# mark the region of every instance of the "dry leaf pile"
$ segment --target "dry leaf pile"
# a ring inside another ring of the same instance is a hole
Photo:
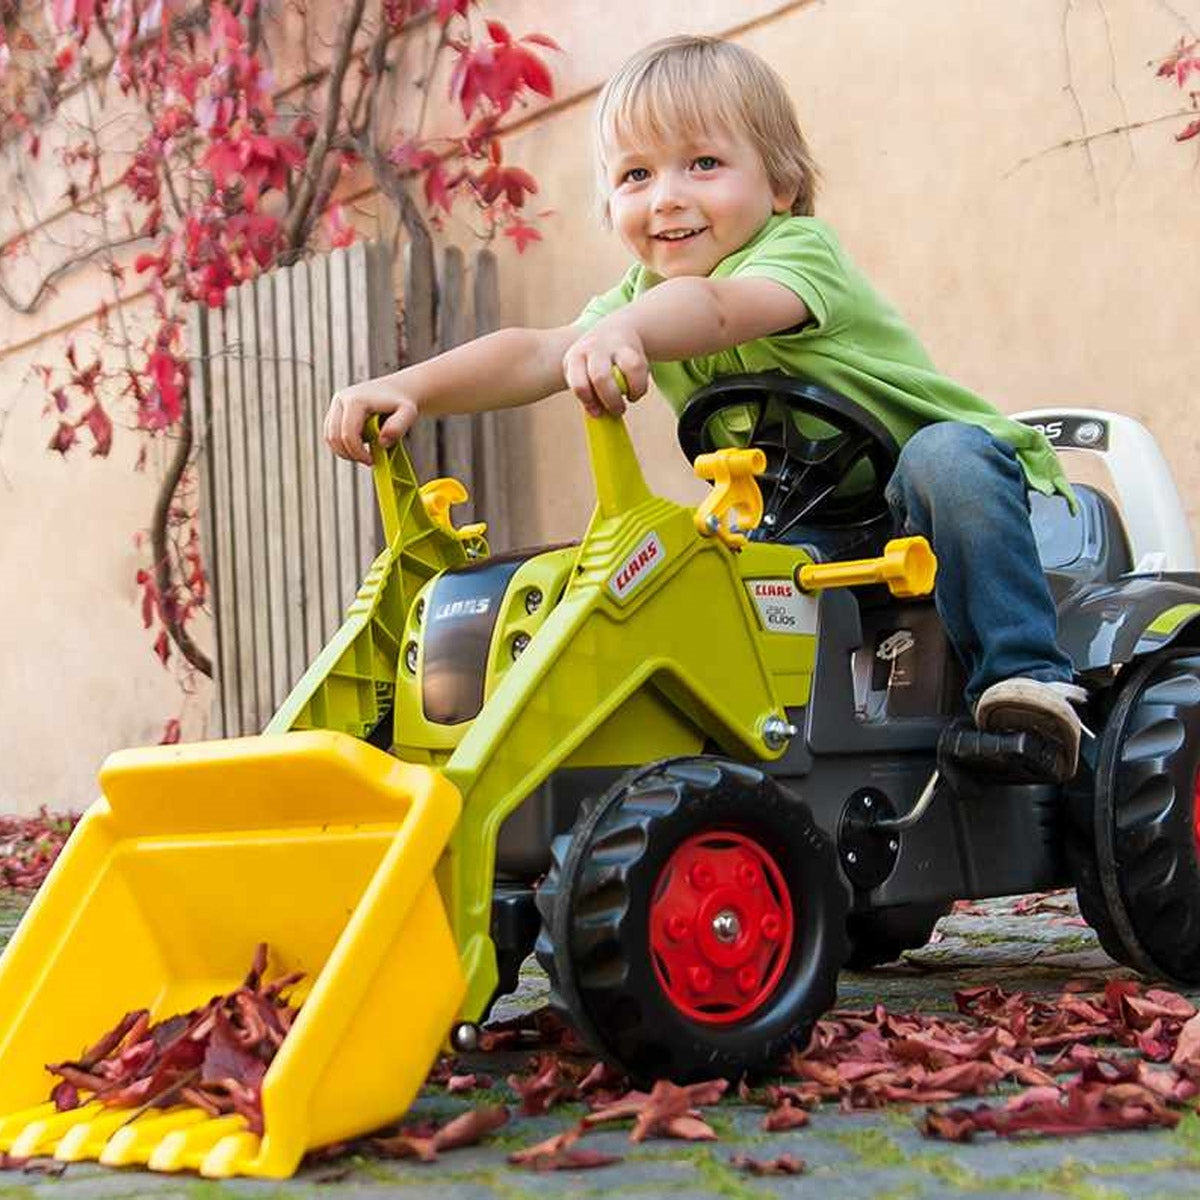
[[[297,973],[264,983],[268,947],[260,945],[242,986],[227,995],[215,997],[201,1008],[151,1024],[147,1010],[132,1011],[76,1061],[48,1065],[47,1069],[61,1078],[50,1094],[59,1111],[71,1110],[88,1100],[143,1110],[181,1103],[193,1104],[213,1116],[240,1112],[252,1132],[263,1133],[261,1090],[264,1075],[298,1012],[281,995],[303,977]]]
[[[1027,1090],[1007,1099],[1001,1108],[935,1109],[927,1114],[922,1129],[931,1136],[963,1141],[977,1132],[1063,1134],[1175,1125],[1200,1087],[1200,1018],[1193,1003],[1175,993],[1126,981],[1110,981],[1101,993],[1086,994],[1070,987],[1053,1001],[1007,992],[993,985],[956,992],[956,1003],[965,1020],[925,1014],[895,1015],[880,1006],[864,1012],[838,1012],[819,1022],[809,1046],[790,1055],[787,1070],[800,1081],[789,1095],[800,1106],[835,1100],[845,1109],[872,1108],[891,1103],[939,1104],[995,1091],[1000,1084],[1022,1084]]]
[[[36,815],[28,817],[0,816],[0,886],[22,890],[34,890],[40,886],[54,862],[78,819],[76,814],[51,814],[43,807]]]

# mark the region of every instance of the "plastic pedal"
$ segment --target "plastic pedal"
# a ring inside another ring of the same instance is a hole
[[[940,768],[944,771],[949,768],[1013,783],[1036,783],[1061,782],[1060,750],[1054,741],[1031,731],[999,733],[983,732],[965,722],[957,722],[945,728],[939,740],[938,759]]]

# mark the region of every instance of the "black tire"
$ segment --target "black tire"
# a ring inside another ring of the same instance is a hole
[[[1135,666],[1120,691],[1104,731],[1097,761],[1092,829],[1093,855],[1075,855],[1076,883],[1082,914],[1097,930],[1107,953],[1149,975],[1163,976],[1188,984],[1200,983],[1200,857],[1196,824],[1197,784],[1200,767],[1200,649],[1171,647]]]
[[[734,1078],[769,1067],[790,1044],[806,1043],[814,1023],[835,1001],[838,970],[846,955],[845,924],[847,897],[831,839],[816,825],[807,806],[757,769],[714,758],[675,759],[637,770],[619,782],[552,847],[552,865],[536,896],[543,923],[536,954],[551,979],[552,999],[598,1053],[643,1083],[658,1079]],[[669,886],[663,870],[689,839],[722,837],[765,854],[762,880],[772,877],[786,894],[793,934],[784,938],[752,1011],[743,1019],[693,1018],[669,995],[664,958],[651,947],[650,914]]]
[[[905,950],[920,948],[927,944],[938,920],[950,911],[953,902],[948,901],[905,904],[877,910],[849,914],[847,921],[847,930],[850,942],[850,953],[845,965],[850,969],[860,971],[897,960]]]

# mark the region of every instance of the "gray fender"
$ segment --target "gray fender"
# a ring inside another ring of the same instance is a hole
[[[1058,608],[1058,642],[1080,672],[1123,664],[1173,643],[1190,627],[1200,633],[1200,574],[1184,573],[1128,576],[1109,583],[1085,585],[1065,596]]]

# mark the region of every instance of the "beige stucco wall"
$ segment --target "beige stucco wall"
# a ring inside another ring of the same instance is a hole
[[[1007,409],[1066,403],[1112,408],[1144,419],[1162,444],[1195,524],[1200,507],[1196,414],[1195,282],[1200,259],[1197,146],[1171,140],[1184,121],[1154,121],[1182,107],[1179,94],[1147,68],[1190,26],[1200,30],[1200,0],[1008,0],[806,0],[784,4],[755,0],[607,0],[601,20],[595,0],[492,0],[487,9],[517,32],[538,29],[560,40],[559,95],[545,114],[521,121],[511,137],[508,159],[529,167],[541,182],[546,241],[522,257],[501,248],[505,321],[549,324],[570,319],[591,294],[610,285],[627,265],[623,250],[594,222],[587,145],[589,107],[602,78],[637,44],[680,29],[729,34],[763,54],[788,80],[827,181],[818,207],[880,288],[906,313],[944,369]],[[0,541],[0,717],[0,810],[82,806],[92,797],[95,770],[108,748],[157,739],[164,719],[183,710],[187,735],[203,735],[208,689],[184,699],[148,649],[133,580],[137,559],[130,537],[147,519],[155,478],[129,471],[130,441],[120,439],[113,460],[64,462],[44,449],[52,429],[31,363],[61,359],[62,339],[93,310],[105,286],[98,271],[73,276],[34,318],[0,311]],[[592,504],[579,413],[564,396],[507,417],[519,541],[577,536]],[[651,484],[678,499],[700,494],[676,449],[667,406],[649,397],[630,417]],[[30,175],[45,208],[52,209],[62,183],[46,168]],[[1062,142],[1140,121],[1143,127],[1066,149]],[[0,166],[0,185],[13,191],[17,165],[11,154]],[[469,241],[464,225],[452,221],[447,235]],[[0,213],[0,240],[12,231]]]
[[[1114,409],[1145,421],[1163,446],[1195,527],[1200,508],[1195,280],[1200,261],[1200,189],[1197,185],[1197,145],[1172,140],[1188,119],[1160,122],[1065,149],[1060,143],[1180,110],[1182,97],[1148,67],[1186,31],[1168,7],[1152,0],[1051,4],[1042,0],[841,0],[835,3],[696,5],[684,23],[673,5],[612,4],[611,27],[633,27],[630,40],[594,38],[572,58],[575,83],[596,86],[633,43],[681,29],[715,32],[749,22],[736,38],[763,55],[787,80],[826,179],[817,211],[836,226],[851,253],[915,326],[941,368],[1009,412],[1044,405],[1080,405]],[[569,320],[592,293],[615,283],[627,262],[614,237],[595,228],[589,202],[590,175],[577,147],[586,143],[590,102],[580,102],[514,138],[513,157],[531,167],[557,211],[548,244],[504,273],[506,316],[515,322]],[[521,471],[526,539],[558,538],[579,531],[590,504],[580,423],[571,403],[555,400],[514,417],[528,468]],[[653,484],[680,499],[697,494],[674,444],[673,422],[662,401],[647,400],[631,418]],[[1172,6],[1193,28],[1200,28],[1200,3]]]

